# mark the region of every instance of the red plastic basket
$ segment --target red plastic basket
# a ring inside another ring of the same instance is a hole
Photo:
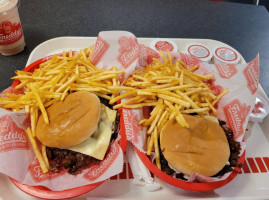
[[[70,189],[61,191],[53,191],[45,187],[41,186],[31,186],[19,183],[19,182],[11,178],[10,179],[19,189],[28,194],[32,196],[44,199],[64,199],[76,197],[86,193],[94,189],[100,185],[106,181],[104,181],[100,182],[75,188]],[[124,153],[125,152],[127,143],[124,124],[123,125],[123,121],[124,120],[120,120],[120,131],[121,139],[119,140],[119,144]],[[40,64],[50,59],[51,57],[52,56],[47,56],[49,57],[42,58],[34,62],[25,68],[23,71],[32,72],[39,67]],[[13,88],[14,87],[20,83],[19,80],[15,80],[12,84]],[[122,119],[122,111],[123,110],[119,109],[120,117],[120,119]]]

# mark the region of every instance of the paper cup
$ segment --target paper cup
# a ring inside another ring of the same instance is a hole
[[[210,62],[212,59],[212,55],[213,55],[210,49],[206,46],[202,44],[194,43],[187,45],[185,49],[185,51],[186,53],[194,56],[201,60],[201,61],[206,62]]]
[[[25,46],[25,42],[23,32],[21,25],[18,9],[18,0],[0,0],[0,53],[5,56],[14,55],[21,52],[24,48]]]
[[[64,199],[76,197],[88,192],[94,189],[106,181],[103,181],[92,184],[66,190],[60,191],[54,191],[42,186],[32,186],[23,184],[11,178],[10,179],[14,184],[16,186],[21,190],[28,194],[38,198],[49,199]],[[120,120],[120,133],[119,131],[120,137],[119,144],[123,152],[124,153],[126,149],[127,143],[125,131],[125,127],[122,120]],[[47,56],[49,57],[42,58],[38,60],[26,67],[23,71],[32,72],[39,67],[40,64],[50,59],[53,56]],[[13,84],[11,85],[14,87],[19,84],[19,80],[14,80]],[[122,119],[122,109],[119,109],[120,117],[120,119]]]

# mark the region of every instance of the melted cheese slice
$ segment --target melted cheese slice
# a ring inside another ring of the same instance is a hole
[[[70,147],[66,149],[70,150],[84,154],[85,154],[100,160],[103,160],[109,145],[111,136],[113,132],[112,133],[113,124],[116,118],[117,111],[111,109],[102,104],[101,105],[101,112],[99,122],[95,131],[87,140],[78,145],[71,147]]]

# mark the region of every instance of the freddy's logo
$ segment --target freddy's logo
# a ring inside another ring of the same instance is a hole
[[[140,131],[142,131],[143,127],[139,125],[139,122],[137,114],[132,111],[133,110],[127,109],[122,109],[123,116],[125,125],[125,129],[126,135],[128,140],[133,142],[136,143],[138,142],[138,136]]]
[[[109,48],[109,44],[103,40],[99,35],[97,39],[97,40],[94,46],[94,50],[91,58],[92,59],[92,63],[95,65],[96,65],[105,53]]]
[[[53,179],[67,173],[66,170],[62,170],[61,172],[49,172],[45,174],[42,171],[38,161],[36,157],[33,162],[28,168],[28,170],[32,177],[35,182],[39,183],[49,179]]]
[[[200,62],[201,64],[201,61],[196,57],[191,55],[180,53],[179,59],[183,62],[189,67],[193,67],[195,65],[199,65]]]
[[[25,133],[23,129],[18,128],[16,124],[15,124],[10,116],[6,115],[0,118],[0,152],[8,151],[16,149],[29,149],[29,144]]]
[[[234,64],[216,64],[215,66],[219,73],[222,78],[230,79],[233,76],[237,73],[236,65]]]
[[[236,99],[224,106],[224,111],[228,125],[233,130],[234,134],[234,138],[235,140],[244,133],[243,125],[248,114],[250,110],[250,105],[243,104],[242,105],[238,99]]]
[[[20,23],[13,23],[9,21],[3,21],[0,25],[0,45],[4,45],[13,43],[17,41],[22,38],[23,34],[22,30],[21,25]]]
[[[258,88],[259,78],[259,68],[258,57],[257,57],[251,62],[250,62],[244,70],[243,73],[247,82],[248,89],[250,90],[251,94],[255,94]]]
[[[95,165],[89,168],[88,172],[85,173],[84,178],[89,180],[91,181],[96,179],[100,177],[112,164],[118,155],[120,151],[120,147],[119,147],[118,143],[114,142],[109,149],[107,154],[105,158],[99,165]]]
[[[159,41],[155,44],[155,48],[160,51],[167,51],[165,50],[173,51],[174,48],[173,45],[166,41]]]
[[[145,66],[146,63],[151,64],[153,60],[153,58],[158,58],[160,57],[158,53],[152,49],[144,45],[139,45],[139,65],[141,66]]]
[[[195,54],[204,50],[202,47],[198,46],[195,46],[191,48],[190,51],[191,53]],[[205,52],[206,52],[206,51],[205,50]]]
[[[122,36],[122,37],[119,38],[119,46],[120,44],[118,60],[124,68],[126,68],[132,63],[133,63],[138,56],[139,48],[139,46],[135,38]]]
[[[210,87],[211,91],[213,92],[215,96],[217,96],[223,92],[223,87],[219,85],[212,84]]]

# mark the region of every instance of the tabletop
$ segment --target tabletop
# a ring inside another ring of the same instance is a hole
[[[233,47],[240,52],[247,62],[252,60],[259,52],[260,58],[260,83],[268,97],[269,93],[269,19],[268,12],[265,7],[253,5],[203,0],[138,0],[134,1],[128,0],[94,0],[90,1],[84,0],[49,0],[45,1],[21,0],[19,10],[22,25],[27,46],[24,51],[17,55],[7,57],[0,55],[0,72],[1,76],[0,87],[0,91],[8,87],[12,82],[11,78],[17,69],[23,69],[31,52],[36,46],[45,41],[56,37],[65,36],[97,36],[100,31],[109,30],[123,30],[130,31],[138,37],[190,38],[199,38],[219,40]]]

